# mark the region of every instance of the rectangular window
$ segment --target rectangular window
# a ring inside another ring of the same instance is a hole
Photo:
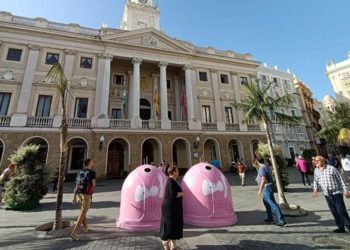
[[[37,105],[36,112],[35,116],[38,117],[49,117],[50,115],[50,110],[51,106],[52,96],[46,95],[39,95]]]
[[[279,87],[279,83],[277,78],[274,77],[273,79],[274,85],[275,87]]]
[[[247,85],[248,83],[248,78],[246,77],[240,77],[240,81],[241,85]]]
[[[114,74],[113,77],[113,83],[116,85],[125,85],[125,79],[124,75]]]
[[[112,119],[122,119],[122,110],[120,109],[112,109],[112,115],[111,113]]]
[[[11,95],[11,93],[8,93],[0,92],[0,116],[6,116],[8,111]]]
[[[224,74],[220,74],[220,77],[221,83],[225,84],[229,84],[228,75]]]
[[[9,48],[6,60],[13,61],[20,61],[21,59],[22,50],[20,49]]]
[[[88,57],[81,57],[80,64],[80,68],[91,69],[92,67],[92,63],[93,59]]]
[[[295,110],[291,109],[293,110],[291,110],[292,116],[296,116],[296,114]]]
[[[55,53],[47,53],[45,63],[46,64],[52,65],[59,61],[59,54]]]
[[[211,117],[210,110],[210,106],[204,105],[203,107],[202,105],[203,118],[203,122],[207,123],[211,123]]]
[[[167,80],[167,89],[170,90],[171,88],[171,80]]]
[[[77,118],[87,118],[88,99],[89,98],[76,98],[75,107],[74,117]]]
[[[207,76],[207,72],[199,72],[199,79],[200,81],[204,81],[207,82],[208,80]]]
[[[172,119],[172,112],[170,111],[168,111],[168,117],[171,122]]]
[[[233,116],[232,107],[225,107],[225,112],[226,122],[228,123],[232,123],[230,124],[234,123],[233,118]]]

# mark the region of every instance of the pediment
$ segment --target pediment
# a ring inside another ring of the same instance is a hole
[[[148,47],[150,48],[166,50],[179,52],[190,53],[192,52],[191,49],[178,42],[174,39],[155,29],[151,28],[142,29],[133,31],[128,31],[120,33],[105,35],[100,38],[105,41],[126,44],[130,45],[134,45],[142,47]]]

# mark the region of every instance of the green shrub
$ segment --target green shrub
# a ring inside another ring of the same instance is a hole
[[[38,152],[39,146],[37,145],[25,145],[27,146],[22,146],[10,156],[9,160],[16,165],[17,175],[8,182],[6,184],[6,191],[4,196],[5,204],[8,209],[19,210],[25,210],[34,208],[39,206],[39,202],[46,194],[48,190],[48,184],[50,176],[53,172],[53,168],[41,162]]]

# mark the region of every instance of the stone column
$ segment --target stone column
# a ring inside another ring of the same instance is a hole
[[[133,116],[132,111],[133,113],[133,71],[128,71],[129,82],[128,97],[127,101],[128,111],[128,119],[131,119]]]
[[[160,71],[160,94],[161,106],[160,104],[161,112],[161,129],[171,129],[171,122],[168,117],[168,106],[167,87],[167,81],[166,68],[168,64],[167,62],[161,62],[159,63]]]
[[[217,70],[215,69],[210,69],[213,87],[213,92],[215,105],[215,109],[217,125],[217,129],[221,131],[223,131],[227,128],[225,128],[225,123],[223,120],[222,107],[220,99],[219,85],[218,81],[218,77]]]
[[[176,75],[174,83],[175,93],[175,97],[176,113],[175,111],[176,119],[174,120],[179,121],[181,120],[181,102],[182,88],[180,86],[179,81],[179,77],[177,76]]]
[[[142,122],[140,118],[140,66],[142,62],[142,59],[138,58],[134,58],[132,59],[133,67],[133,97],[132,101],[133,105],[133,110],[131,120],[131,128],[141,128],[142,126]]]
[[[233,84],[235,100],[238,103],[242,102],[241,101],[240,84],[240,80],[238,72],[230,72]],[[239,124],[240,130],[241,131],[247,131],[247,126],[246,124],[242,124],[243,115],[242,111],[235,110],[235,120],[234,122]]]
[[[104,54],[99,54],[97,73],[96,85],[95,92],[95,100],[94,113],[92,121],[92,127],[109,127],[108,113],[109,99],[110,79],[110,75],[111,61],[113,56],[108,54],[102,53]]]
[[[36,45],[28,45],[29,51],[28,58],[25,69],[24,74],[23,81],[20,92],[17,106],[16,113],[12,115],[10,126],[18,126],[22,127],[26,125],[27,118],[28,114],[28,104],[30,100],[32,89],[32,85],[34,77],[35,70],[36,70],[40,47]]]
[[[71,83],[74,65],[74,59],[76,52],[77,51],[70,50],[66,49],[68,50],[65,50],[65,57],[63,70],[69,84]],[[58,128],[61,124],[63,111],[61,103],[61,97],[59,94],[56,98],[57,102],[57,111],[54,117],[53,126]],[[67,95],[66,102],[66,111],[69,104],[73,101],[70,95]],[[66,114],[68,116],[67,111]]]

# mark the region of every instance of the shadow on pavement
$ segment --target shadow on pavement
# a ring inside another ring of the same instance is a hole
[[[247,249],[268,250],[274,249],[293,250],[303,250],[324,249],[342,249],[341,247],[335,246],[316,246],[314,247],[301,244],[276,243],[274,242],[265,241],[241,240],[238,245],[223,245],[219,246],[211,245],[197,245],[197,249],[202,250],[228,249],[230,250],[241,249]]]

